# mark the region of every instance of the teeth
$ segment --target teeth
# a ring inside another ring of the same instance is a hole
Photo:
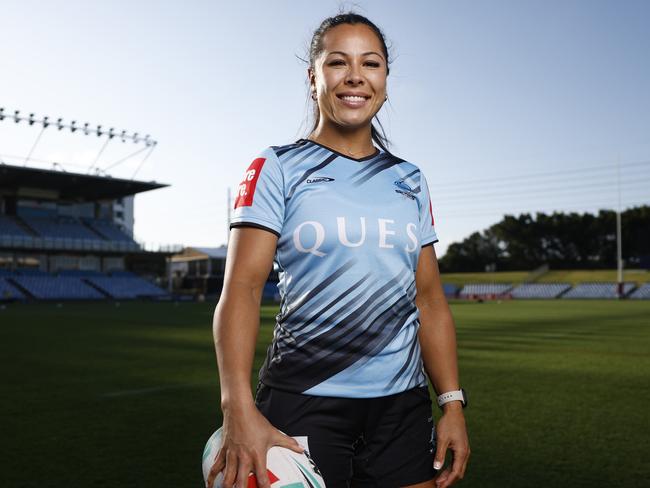
[[[365,101],[365,97],[359,96],[342,96],[342,99],[350,101]]]

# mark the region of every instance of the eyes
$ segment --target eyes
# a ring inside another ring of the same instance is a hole
[[[345,60],[341,59],[334,59],[327,62],[327,66],[333,67],[337,67],[344,66],[347,64]],[[381,63],[378,62],[373,60],[368,60],[364,61],[363,66],[371,68],[377,68],[381,67]]]

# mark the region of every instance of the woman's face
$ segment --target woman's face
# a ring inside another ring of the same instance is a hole
[[[369,124],[384,102],[386,95],[387,66],[380,40],[371,28],[363,24],[342,24],[328,30],[323,37],[323,51],[308,71],[312,93],[316,93],[320,113],[321,123],[331,123],[346,129],[355,129]]]

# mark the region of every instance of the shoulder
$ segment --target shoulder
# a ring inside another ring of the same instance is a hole
[[[405,171],[413,176],[416,176],[422,173],[421,172],[420,167],[410,159],[406,159],[397,155],[381,150],[382,155],[381,157],[386,159],[394,164],[398,164],[401,171]]]
[[[280,160],[286,159],[289,156],[299,151],[307,145],[308,141],[303,139],[297,141],[289,144],[279,145],[272,145],[267,148],[268,151],[272,151],[275,156]]]

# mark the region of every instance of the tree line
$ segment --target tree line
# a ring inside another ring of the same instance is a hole
[[[446,253],[439,261],[441,272],[473,272],[489,270],[527,270],[546,264],[555,269],[610,269],[616,267],[617,246],[616,233],[616,212],[602,209],[597,215],[586,213],[569,213],[555,212],[551,214],[536,213],[534,217],[527,212],[518,216],[505,215],[503,219],[482,232],[475,232],[461,242],[451,244]],[[650,206],[645,205],[628,209],[621,214],[622,226],[622,253],[626,267],[648,267],[650,259]]]

